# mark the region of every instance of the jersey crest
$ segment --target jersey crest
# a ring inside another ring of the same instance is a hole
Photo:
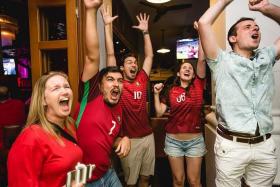
[[[121,122],[121,118],[119,114],[117,117],[117,118],[119,125]]]

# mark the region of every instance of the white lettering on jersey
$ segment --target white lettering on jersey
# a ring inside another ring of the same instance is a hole
[[[109,135],[111,135],[116,126],[116,122],[112,120],[112,125],[113,125],[111,129],[110,130]]]
[[[181,93],[183,94],[179,95],[176,99],[178,103],[186,101],[185,100],[185,93]]]
[[[134,91],[134,99],[136,99],[140,100],[142,96],[142,92],[140,91]]]

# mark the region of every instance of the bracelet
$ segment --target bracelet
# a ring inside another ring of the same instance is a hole
[[[150,34],[148,33],[150,32],[146,31],[141,32],[144,34],[142,35]]]

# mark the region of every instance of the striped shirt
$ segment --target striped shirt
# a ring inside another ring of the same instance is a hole
[[[193,82],[190,86],[188,91],[184,88],[180,86],[174,86],[170,89],[168,97],[170,106],[170,116],[165,128],[167,133],[173,133],[171,134],[182,133],[197,133],[201,132],[201,113],[203,102],[203,92],[205,81],[205,79],[195,78]],[[165,99],[163,98],[162,102]]]
[[[130,138],[134,138],[143,137],[148,135],[152,133],[152,130],[150,126],[146,107],[147,95],[147,90],[148,76],[144,70],[140,70],[136,77],[132,82],[124,80],[123,85],[123,91],[120,102],[123,112],[123,123],[122,130],[121,134],[129,137]]]

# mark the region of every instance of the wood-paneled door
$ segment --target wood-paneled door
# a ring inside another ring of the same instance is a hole
[[[70,83],[74,94],[74,104],[77,103],[78,85],[79,75],[78,42],[77,9],[78,5],[76,0],[28,0],[29,21],[30,33],[31,62],[32,68],[32,84],[34,85],[37,79],[43,74],[49,71],[62,71],[68,74]]]

